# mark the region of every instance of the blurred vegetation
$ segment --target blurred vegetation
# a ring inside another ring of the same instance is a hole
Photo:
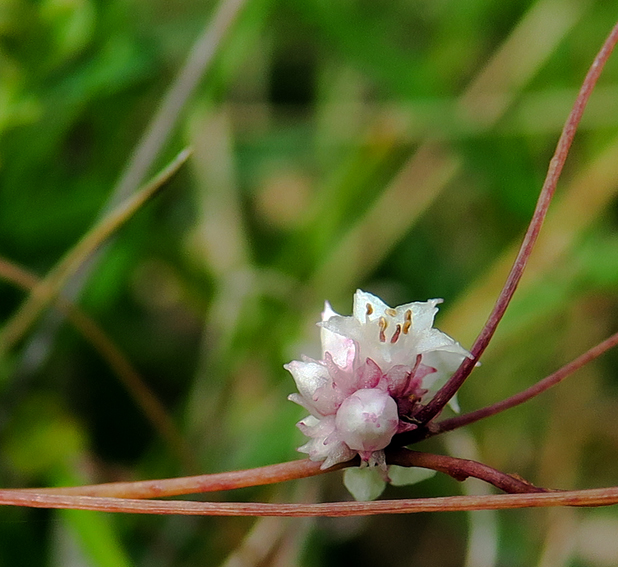
[[[0,485],[10,487],[77,484],[230,470],[294,459],[302,437],[293,425],[303,412],[284,398],[295,388],[282,364],[317,349],[316,319],[326,298],[338,312],[350,313],[353,289],[372,290],[392,305],[435,297],[446,298],[437,325],[469,347],[489,312],[529,218],[558,135],[590,62],[614,23],[615,6],[594,0],[300,0],[245,0],[241,14],[171,128],[160,134],[161,154],[152,153],[151,175],[184,146],[195,148],[191,162],[106,245],[78,284],[65,291],[119,348],[169,414],[157,418],[93,346],[58,310],[50,310],[0,362]],[[10,263],[43,277],[100,218],[134,151],[196,41],[218,7],[212,2],[146,0],[0,0],[0,315],[8,322],[26,296],[8,277]],[[321,520],[117,516],[0,508],[0,565],[49,566],[337,565],[606,566],[618,564],[615,510],[545,510]],[[472,410],[525,388],[616,330],[618,244],[615,194],[618,189],[618,59],[610,60],[585,116],[531,267],[486,357],[459,396],[463,410]],[[610,353],[551,392],[524,406],[422,446],[426,449],[476,457],[493,466],[554,488],[581,488],[617,484],[618,353]],[[348,498],[337,473],[327,477],[209,497],[286,501]],[[445,495],[485,488],[438,477],[408,489],[389,488],[385,497]]]

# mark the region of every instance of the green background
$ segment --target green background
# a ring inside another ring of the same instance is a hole
[[[193,146],[194,155],[157,198],[143,207],[104,248],[76,300],[127,357],[176,424],[181,441],[171,442],[87,339],[50,310],[0,362],[0,486],[46,486],[167,477],[259,466],[294,459],[303,437],[293,425],[304,413],[285,398],[295,387],[283,363],[318,350],[317,320],[325,298],[341,313],[348,314],[356,287],[375,293],[392,305],[435,297],[446,299],[436,324],[469,348],[489,312],[528,220],[561,128],[590,63],[617,18],[613,3],[588,0],[246,0],[241,14],[171,127],[159,134],[162,151],[151,158],[151,175],[184,146]],[[96,223],[161,102],[216,9],[214,2],[147,0],[0,0],[0,257],[42,276]],[[282,565],[597,566],[618,565],[616,511],[567,509],[320,520],[131,516],[0,508],[0,566],[113,566]],[[476,409],[527,387],[615,331],[618,275],[618,59],[609,62],[583,120],[531,266],[482,364],[459,394],[463,411]],[[568,489],[618,484],[617,355],[611,352],[552,391],[519,408],[421,446],[425,450],[475,458],[540,485]],[[210,497],[257,501],[320,501],[349,499],[338,472],[324,477]],[[484,486],[437,476],[411,488],[387,488],[387,498],[478,493]],[[8,322],[26,296],[2,272],[0,314]]]

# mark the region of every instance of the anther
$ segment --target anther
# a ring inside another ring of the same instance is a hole
[[[384,317],[380,317],[379,320],[379,327],[380,329],[379,334],[379,338],[380,342],[386,342],[386,338],[385,331],[388,325],[387,321]]]
[[[391,343],[394,344],[396,343],[400,335],[401,331],[401,325],[397,323],[396,330],[391,338]]]
[[[369,316],[373,314],[374,310],[371,304],[369,303],[367,303],[366,306],[366,315]]]
[[[391,308],[387,308],[385,311],[385,313],[391,317],[396,317],[397,313],[397,312],[395,309]]]
[[[410,309],[408,309],[405,313],[405,318],[403,328],[403,332],[404,334],[408,334],[408,332],[412,324],[412,313]]]

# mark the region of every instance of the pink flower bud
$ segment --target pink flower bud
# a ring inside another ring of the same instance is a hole
[[[336,413],[336,427],[341,438],[351,449],[361,452],[371,452],[383,449],[389,444],[398,427],[399,418],[396,402],[385,392],[379,389],[360,389],[344,400]]]

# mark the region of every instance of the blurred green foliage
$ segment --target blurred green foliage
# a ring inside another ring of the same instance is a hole
[[[151,174],[184,145],[194,147],[193,161],[102,250],[76,301],[104,329],[167,409],[189,449],[171,445],[95,349],[71,325],[48,313],[0,363],[0,485],[21,487],[150,478],[251,467],[293,459],[302,437],[293,425],[303,412],[284,399],[294,386],[282,363],[317,349],[316,319],[326,298],[338,312],[349,313],[355,287],[371,290],[391,304],[444,296],[440,327],[469,347],[498,293],[503,271],[528,220],[557,137],[587,68],[615,19],[615,6],[601,1],[490,0],[250,0],[173,127],[162,134],[163,152],[152,157]],[[0,256],[43,276],[97,220],[162,99],[175,80],[192,45],[217,9],[213,2],[144,0],[0,0]],[[614,511],[563,510],[304,521],[201,518],[112,517],[66,511],[0,509],[0,565],[178,566],[235,564],[253,550],[242,565],[436,565],[610,565],[618,563],[618,551],[609,537],[591,546],[591,533],[611,533],[618,519]],[[609,62],[578,133],[542,243],[483,364],[460,393],[462,409],[471,410],[516,392],[559,367],[615,330],[618,275],[615,192],[618,188],[618,61]],[[542,398],[424,448],[478,458],[500,469],[558,489],[616,484],[616,355],[612,353]],[[339,475],[284,486],[247,489],[223,497],[258,500],[345,499]],[[445,495],[473,489],[438,476],[415,487],[387,489],[386,497]],[[15,313],[25,294],[5,277],[0,282],[0,314],[5,321]]]

